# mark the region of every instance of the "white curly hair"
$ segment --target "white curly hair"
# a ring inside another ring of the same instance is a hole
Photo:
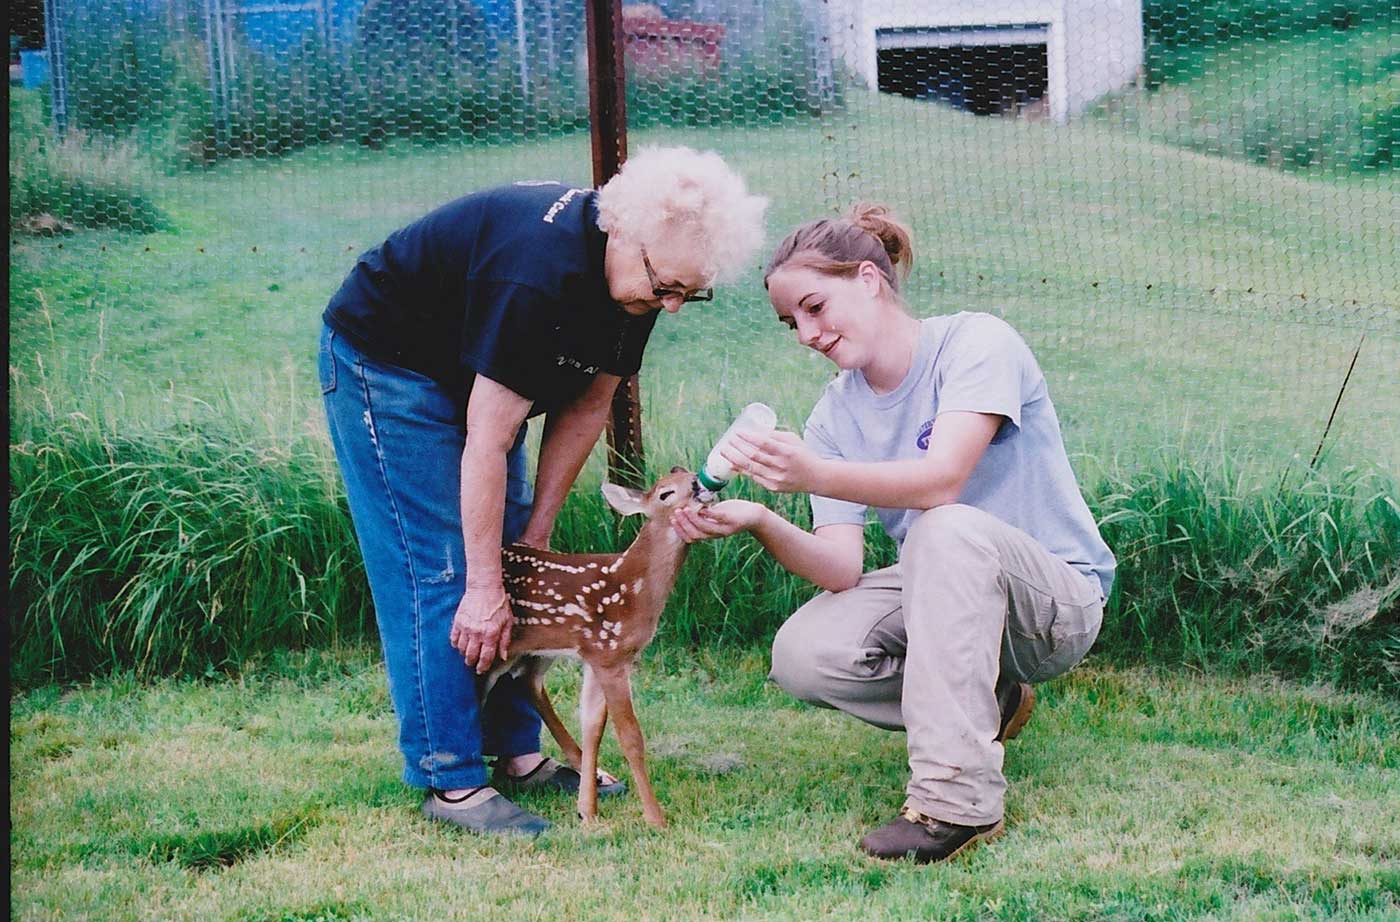
[[[619,173],[602,186],[598,194],[599,226],[606,233],[643,244],[678,234],[685,235],[700,254],[710,280],[732,279],[746,266],[763,243],[767,198],[749,194],[744,179],[712,151],[701,152],[684,146],[644,148],[626,161]]]

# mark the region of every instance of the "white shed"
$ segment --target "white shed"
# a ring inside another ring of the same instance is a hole
[[[871,88],[951,100],[975,111],[1000,111],[1008,101],[1020,105],[1040,100],[1050,118],[1062,122],[1079,113],[1098,98],[1134,82],[1143,64],[1142,0],[842,0],[829,0],[830,30],[836,56]]]

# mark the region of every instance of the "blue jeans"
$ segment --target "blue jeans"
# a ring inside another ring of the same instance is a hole
[[[332,441],[341,472],[372,595],[405,766],[402,779],[409,785],[442,789],[473,787],[487,783],[484,755],[506,757],[539,751],[541,721],[529,702],[524,684],[503,676],[483,708],[476,676],[449,642],[450,629],[465,586],[465,554],[461,519],[460,465],[465,439],[465,398],[420,373],[368,359],[328,327],[323,327],[317,365]],[[508,477],[503,542],[514,542],[527,524],[534,496],[527,478],[523,424],[507,458]]]

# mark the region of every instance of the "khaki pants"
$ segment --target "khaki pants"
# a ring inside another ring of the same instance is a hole
[[[1098,581],[1070,567],[1025,533],[980,510],[963,504],[933,508],[916,519],[905,539],[897,566],[866,573],[854,589],[821,594],[799,609],[779,630],[773,645],[771,678],[797,698],[843,711],[882,728],[907,730],[910,775],[906,805],[934,818],[965,825],[982,825],[1002,819],[1004,805],[1003,746],[995,740],[1000,724],[997,692],[1015,682],[1041,682],[1068,671],[1090,650],[1102,623],[1102,599]]]

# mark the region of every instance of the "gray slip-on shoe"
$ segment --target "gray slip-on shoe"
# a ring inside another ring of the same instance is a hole
[[[504,791],[517,792],[530,792],[535,791],[577,793],[582,778],[575,769],[552,758],[545,757],[534,769],[522,776],[511,776],[498,766],[491,779],[494,785]],[[604,784],[605,773],[599,772],[598,795],[603,797],[619,796],[627,791],[627,784],[620,779]]]
[[[537,836],[551,827],[549,821],[518,806],[490,787],[485,787],[458,802],[446,801],[437,790],[429,790],[422,804],[423,814],[432,819],[453,824],[476,833]]]

